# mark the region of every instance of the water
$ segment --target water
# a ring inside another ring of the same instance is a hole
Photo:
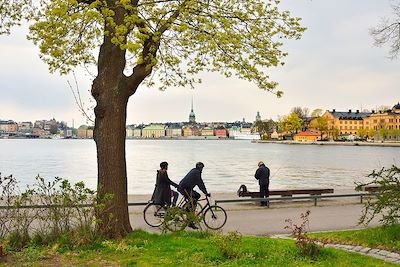
[[[197,161],[202,161],[205,165],[203,176],[206,186],[210,192],[236,192],[241,184],[246,184],[251,191],[259,188],[254,176],[258,161],[263,160],[271,170],[270,189],[325,187],[345,189],[354,188],[354,181],[363,181],[372,170],[390,166],[394,164],[400,165],[400,148],[392,147],[340,146],[295,145],[275,144],[259,144],[244,140],[127,140],[126,149],[128,180],[128,193],[133,194],[151,194],[154,187],[156,171],[161,161],[169,161],[169,177],[177,183],[194,166]],[[67,178],[73,182],[84,181],[86,185],[96,189],[97,177],[96,148],[93,140],[48,140],[2,139],[0,143],[0,171],[3,176],[12,174],[24,185],[34,183],[34,177],[39,174],[48,179],[56,176]]]

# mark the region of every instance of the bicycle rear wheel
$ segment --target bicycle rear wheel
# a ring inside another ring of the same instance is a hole
[[[227,220],[227,216],[226,211],[221,207],[216,205],[212,205],[214,206],[211,206],[205,210],[203,220],[207,228],[214,230],[217,230],[223,227],[225,224]]]
[[[165,214],[167,209],[163,206],[158,204],[153,203],[149,203],[145,208],[143,212],[144,219],[147,224],[152,227],[159,227],[163,223]]]

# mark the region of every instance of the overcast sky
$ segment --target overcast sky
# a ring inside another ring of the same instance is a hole
[[[140,87],[135,95],[129,100],[127,124],[176,121],[188,121],[192,95],[197,122],[218,121],[234,121],[239,120],[254,121],[258,110],[263,119],[269,118],[276,119],[280,116],[288,114],[291,108],[297,106],[306,107],[310,109],[320,108],[324,110],[373,109],[382,105],[392,106],[400,100],[400,59],[392,60],[388,58],[388,48],[380,48],[374,47],[372,38],[369,34],[369,29],[378,24],[382,17],[391,15],[390,0],[282,0],[282,7],[291,11],[293,15],[303,18],[303,25],[308,28],[300,41],[288,41],[284,48],[290,53],[285,62],[286,66],[270,70],[270,76],[279,83],[279,89],[285,92],[280,100],[273,94],[260,90],[253,84],[233,78],[226,79],[218,74],[202,73],[203,82],[193,90],[186,88],[170,88],[163,92],[153,88]],[[11,119],[17,121],[31,121],[54,118],[65,121],[71,126],[73,119],[76,127],[87,122],[80,113],[67,83],[72,78],[49,73],[46,65],[38,58],[38,48],[25,39],[26,26],[15,30],[11,36],[0,36],[0,119]],[[91,105],[88,99],[92,78],[83,72],[78,72],[79,87],[87,105]]]

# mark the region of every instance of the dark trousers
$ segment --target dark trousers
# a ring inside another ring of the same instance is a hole
[[[199,199],[201,195],[197,192],[191,189],[184,189],[180,191],[179,191],[184,197],[189,205],[189,207],[190,211],[194,211],[196,207],[198,199]]]
[[[171,190],[171,194],[173,198],[172,205],[172,207],[175,207],[177,202],[178,196],[179,198],[179,193],[173,190]]]
[[[265,185],[260,185],[260,198],[268,198],[269,196],[269,185],[267,184]],[[268,206],[268,201],[261,201],[261,206]]]

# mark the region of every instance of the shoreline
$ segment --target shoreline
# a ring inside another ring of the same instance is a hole
[[[284,141],[259,140],[251,141],[254,143],[266,143],[277,144],[298,145],[318,145],[349,146],[364,146],[385,147],[400,147],[400,142],[369,142],[362,142],[358,141],[352,142],[345,142],[339,141],[341,142],[329,141],[320,141],[314,142],[316,141],[308,142],[298,142],[290,140]]]

